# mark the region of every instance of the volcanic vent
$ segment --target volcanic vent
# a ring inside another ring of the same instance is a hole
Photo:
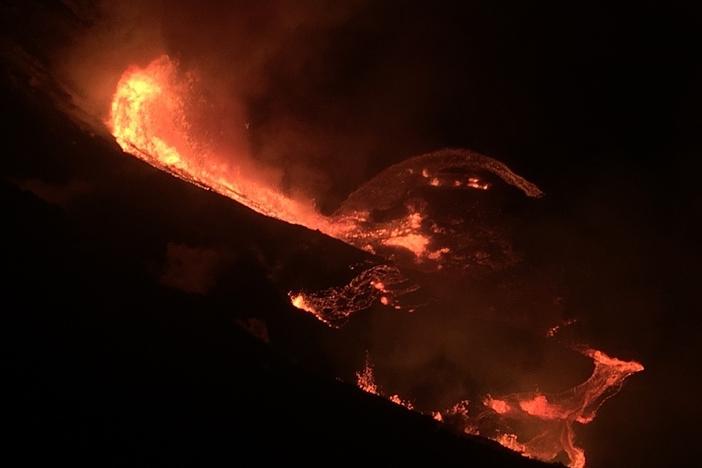
[[[415,157],[389,167],[354,192],[330,215],[321,214],[309,200],[290,196],[253,166],[236,164],[237,156],[220,154],[216,144],[199,134],[199,84],[194,74],[182,71],[177,63],[164,54],[144,67],[130,67],[122,76],[113,97],[108,125],[122,150],[180,178],[234,200],[263,215],[316,230],[374,255],[374,261],[346,284],[315,291],[299,290],[288,292],[291,304],[333,328],[343,327],[356,313],[378,306],[402,313],[431,314],[427,300],[436,303],[442,298],[424,299],[420,291],[433,289],[426,283],[450,275],[477,280],[508,270],[521,260],[501,231],[477,209],[448,210],[436,195],[468,192],[480,197],[492,192],[495,185],[534,200],[544,195],[539,188],[494,159],[466,150],[444,150]],[[502,395],[487,393],[477,400],[460,399],[444,409],[412,404],[412,398],[382,391],[375,381],[371,357],[357,376],[357,386],[370,393],[381,395],[410,410],[424,413],[438,421],[447,421],[464,433],[486,436],[529,457],[552,462],[562,456],[570,467],[581,468],[586,464],[585,451],[576,445],[576,426],[592,422],[599,407],[619,390],[627,377],[644,369],[638,362],[621,360],[579,343],[567,345],[592,361],[592,374],[580,384],[556,392],[524,391]]]

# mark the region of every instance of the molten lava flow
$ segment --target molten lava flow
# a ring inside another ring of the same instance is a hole
[[[447,215],[433,207],[427,194],[459,189],[472,197],[483,197],[498,182],[518,190],[528,197],[537,198],[543,195],[538,187],[514,173],[505,165],[491,158],[465,150],[443,150],[415,157],[389,167],[351,194],[332,216],[320,215],[310,203],[297,200],[239,163],[242,155],[218,154],[204,138],[199,138],[191,119],[196,81],[187,74],[183,74],[169,57],[161,56],[143,68],[131,67],[121,76],[112,101],[109,125],[117,142],[124,151],[182,179],[230,198],[264,215],[317,230],[363,250],[427,271],[483,268],[494,272],[515,263],[510,246],[489,227],[483,227],[468,216]],[[482,412],[470,416],[468,401],[461,401],[449,409],[427,412],[436,420],[461,427],[465,433],[485,435],[512,449],[534,458],[551,461],[565,452],[571,467],[580,468],[585,464],[584,451],[574,445],[573,425],[592,422],[600,406],[618,391],[627,377],[644,369],[640,363],[611,358],[601,351],[586,349],[581,352],[594,361],[593,374],[587,381],[563,393],[549,394],[537,392],[485,397]],[[381,264],[363,271],[346,285],[315,292],[290,292],[290,300],[293,306],[310,314],[331,327],[340,327],[356,312],[378,303],[391,308],[412,310],[399,300],[419,288],[406,279],[396,266]],[[375,382],[372,364],[367,360],[364,370],[357,374],[357,385],[368,393],[384,396],[397,404],[413,410],[413,405],[396,394],[384,395]],[[557,325],[546,333],[551,337],[559,331]],[[486,423],[492,419],[492,435]]]
[[[547,330],[546,335],[548,337],[552,337],[556,336],[563,327],[566,327],[572,325],[577,322],[577,320],[572,318],[566,320],[559,324],[557,324],[551,327]]]
[[[348,197],[333,216],[320,215],[311,204],[290,198],[280,189],[238,163],[244,155],[218,154],[204,138],[199,138],[191,115],[198,99],[194,90],[198,82],[191,76],[179,72],[177,64],[167,56],[161,56],[143,68],[130,67],[120,79],[112,101],[109,123],[116,141],[124,151],[185,180],[228,197],[264,215],[319,231],[366,251],[431,271],[447,268],[463,269],[476,267],[498,269],[513,262],[511,251],[493,231],[467,222],[457,223],[455,218],[440,219],[432,214],[417,192],[425,189],[487,191],[491,185],[478,174],[496,177],[532,198],[543,195],[536,186],[515,174],[503,164],[491,158],[464,150],[444,150],[419,156],[387,168]],[[348,286],[315,293],[290,293],[293,305],[314,315],[329,325],[339,326],[353,313],[368,307],[377,301],[389,307],[410,309],[399,304],[399,294],[391,288],[385,295],[366,287],[374,276],[388,274],[390,267],[382,267],[361,275]],[[399,269],[392,270],[395,285],[399,283]],[[398,251],[410,255],[396,257]],[[394,216],[384,214],[393,209]],[[486,249],[486,243],[495,245]]]
[[[347,285],[331,288],[316,292],[290,292],[289,296],[293,306],[311,314],[324,323],[333,328],[338,328],[345,324],[349,317],[356,312],[370,307],[378,301],[385,306],[398,310],[404,307],[399,301],[401,297],[417,290],[417,286],[409,282],[396,267],[387,265],[378,265],[363,271],[358,275]]]
[[[370,359],[367,354],[364,367],[362,371],[356,373],[356,385],[362,390],[373,395],[384,396],[375,381],[374,371]],[[385,397],[390,401],[396,404],[411,410],[415,409],[413,405],[410,401],[403,400],[396,394],[392,394],[392,395]]]
[[[530,457],[546,461],[553,461],[563,452],[568,458],[568,465],[572,468],[581,468],[585,466],[585,455],[583,450],[575,445],[574,423],[587,424],[593,420],[599,407],[618,392],[627,377],[643,370],[643,365],[634,361],[625,361],[613,358],[598,350],[584,349],[582,353],[593,360],[594,369],[590,378],[578,386],[557,394],[546,394],[537,392],[513,394],[494,398],[488,395],[482,402],[487,411],[474,415],[469,414],[469,403],[463,400],[447,410],[431,410],[426,413],[436,420],[460,426],[464,432],[476,435],[483,433],[504,446]],[[368,357],[365,369],[358,374],[357,385],[365,391],[380,395]],[[492,435],[480,428],[494,426],[495,422],[490,413],[497,419],[498,431]],[[398,395],[387,398],[394,402],[402,401]],[[514,426],[523,429],[515,431]],[[412,409],[406,403],[402,405]]]
[[[290,297],[292,305],[297,308],[304,311],[314,315],[322,321],[327,323],[323,317],[314,307],[309,304],[307,299],[303,293],[294,294],[290,293]]]
[[[169,172],[183,179],[226,196],[264,215],[328,232],[330,228],[328,221],[309,206],[285,196],[282,192],[257,180],[253,174],[242,174],[242,168],[230,159],[210,152],[203,141],[198,141],[191,131],[192,124],[187,111],[192,99],[193,78],[180,76],[175,63],[163,55],[144,68],[132,67],[125,72],[119,82],[111,106],[110,124],[114,137],[123,150],[158,168]]]
[[[394,250],[412,253],[412,266],[431,271],[447,268],[462,270],[477,265],[498,269],[511,262],[511,254],[495,233],[460,217],[452,216],[442,217],[425,198],[427,191],[469,191],[479,197],[492,186],[477,174],[500,179],[504,183],[517,189],[528,197],[537,198],[543,195],[539,188],[514,173],[505,165],[491,158],[465,150],[449,149],[421,155],[388,167],[354,192],[344,201],[333,217],[336,226],[345,226],[339,232],[341,239],[364,250],[401,261],[402,257],[395,257]],[[486,244],[494,244],[494,254],[489,258],[485,258]],[[396,213],[389,218],[388,212]]]
[[[544,460],[553,460],[563,451],[568,457],[570,467],[581,468],[585,466],[585,455],[583,450],[574,444],[573,423],[587,424],[593,420],[599,407],[618,392],[627,377],[644,369],[640,363],[633,361],[625,361],[613,358],[598,350],[585,349],[580,352],[594,360],[594,369],[590,378],[572,389],[556,394],[546,394],[537,392],[507,395],[496,399],[488,397],[485,402],[486,406],[496,413],[499,419],[507,424],[511,421],[519,423],[538,435],[521,440],[520,434],[502,434],[496,437],[497,441],[511,448],[517,448],[527,456]]]

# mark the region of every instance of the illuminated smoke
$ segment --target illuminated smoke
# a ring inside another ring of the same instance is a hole
[[[373,365],[368,355],[366,355],[366,359],[364,367],[362,370],[356,373],[356,385],[364,391],[371,394],[385,397],[390,401],[396,404],[404,407],[410,410],[414,410],[414,405],[409,400],[403,400],[398,394],[385,395],[376,383],[375,378]]]
[[[133,67],[124,72],[113,97],[109,125],[117,142],[124,151],[187,181],[230,198],[264,215],[319,231],[359,248],[403,265],[427,271],[479,268],[499,270],[516,262],[510,248],[490,230],[468,219],[443,219],[419,193],[423,190],[452,190],[471,191],[478,195],[493,190],[493,180],[499,180],[533,198],[543,196],[541,190],[494,159],[467,150],[444,150],[415,157],[389,167],[351,194],[332,216],[321,215],[310,202],[292,197],[243,162],[249,155],[228,155],[224,157],[206,141],[198,140],[191,114],[197,81],[167,56],[161,56],[143,68]],[[551,461],[564,452],[571,467],[580,468],[585,464],[584,451],[575,445],[574,425],[592,422],[600,405],[618,391],[627,377],[644,369],[638,362],[618,360],[591,348],[581,352],[593,360],[594,369],[590,378],[574,388],[555,394],[534,392],[484,397],[480,411],[468,414],[477,404],[461,401],[449,409],[428,411],[428,415],[439,421],[460,425],[464,432],[484,435],[528,456]],[[390,308],[412,310],[402,303],[402,297],[418,289],[393,264],[381,264],[365,270],[345,285],[314,292],[298,291],[289,293],[291,304],[331,327],[341,327],[354,313],[378,303]],[[376,383],[370,360],[357,376],[357,383],[362,389],[410,409],[414,406],[395,394],[385,394]],[[490,433],[482,429],[487,420],[497,420],[498,431]],[[490,254],[484,249],[486,243],[495,245]],[[555,327],[547,333],[553,336],[559,329]]]
[[[587,424],[593,421],[600,406],[620,390],[626,378],[645,369],[640,363],[613,358],[598,350],[586,348],[579,351],[592,359],[594,366],[591,376],[583,383],[560,393],[550,394],[535,392],[527,392],[494,397],[487,395],[482,402],[482,409],[474,414],[469,413],[470,402],[463,400],[446,410],[430,410],[426,414],[441,422],[449,422],[454,426],[458,425],[465,433],[490,437],[504,446],[530,457],[546,461],[553,461],[563,453],[567,456],[570,468],[583,468],[585,464],[585,454],[583,449],[575,445],[574,424]],[[372,364],[367,356],[365,367],[357,376],[357,386],[367,392],[380,395],[374,376]],[[415,408],[395,394],[387,398],[411,409]],[[483,428],[495,423],[492,418],[497,418],[497,431]]]
[[[116,140],[124,151],[190,182],[228,197],[264,215],[319,231],[372,253],[390,250],[403,250],[410,253],[415,263],[436,269],[486,261],[475,256],[476,247],[471,240],[480,237],[479,226],[468,226],[459,230],[429,217],[422,202],[406,203],[409,191],[423,187],[433,187],[440,189],[486,191],[491,187],[475,174],[482,172],[493,175],[532,198],[543,194],[536,186],[515,174],[505,165],[489,157],[465,150],[443,150],[413,158],[388,168],[350,195],[332,216],[321,215],[311,203],[290,197],[241,162],[247,160],[247,154],[221,156],[207,142],[199,141],[193,130],[194,123],[188,112],[195,100],[196,79],[186,73],[180,72],[176,63],[167,56],[161,56],[144,68],[132,67],[123,74],[113,98],[109,123]],[[399,206],[403,208],[402,213],[388,219],[376,219],[373,213]],[[498,264],[506,259],[493,259]]]
[[[350,316],[356,312],[366,309],[377,303],[398,310],[405,308],[400,301],[401,297],[417,290],[417,286],[411,283],[405,278],[397,267],[386,265],[378,265],[363,271],[352,280],[349,284],[315,292],[291,292],[289,295],[293,306],[311,314],[316,318],[331,327],[337,328],[344,325]]]
[[[193,96],[193,78],[180,74],[175,63],[168,56],[161,56],[144,68],[132,67],[125,72],[119,82],[113,98],[109,124],[117,142],[124,151],[133,155],[160,169],[165,170],[185,180],[228,197],[264,215],[328,232],[330,228],[328,221],[310,207],[288,197],[258,180],[256,175],[243,173],[240,165],[228,163],[228,159],[217,154],[203,142],[197,140],[191,132],[192,122],[186,111]]]

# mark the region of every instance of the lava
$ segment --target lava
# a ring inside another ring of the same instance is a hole
[[[359,388],[364,391],[368,393],[376,395],[380,395],[378,387],[375,381],[374,373],[372,365],[368,356],[367,355],[364,367],[362,370],[356,373],[356,383]]]
[[[230,198],[263,215],[319,231],[368,252],[384,257],[394,263],[376,265],[363,270],[347,284],[318,291],[296,291],[288,293],[291,304],[331,327],[340,328],[355,313],[377,303],[389,308],[412,310],[403,303],[404,298],[419,287],[406,278],[395,264],[427,270],[481,268],[498,270],[514,263],[511,251],[491,230],[465,220],[441,219],[421,196],[422,191],[466,190],[478,197],[491,190],[496,178],[534,199],[544,195],[537,186],[517,175],[499,161],[470,151],[451,149],[420,155],[389,167],[352,193],[331,216],[321,215],[310,202],[298,200],[238,162],[249,155],[220,154],[197,136],[191,114],[197,82],[191,75],[180,71],[177,63],[164,55],[144,67],[131,67],[121,76],[113,97],[108,124],[118,144],[125,152],[191,183]],[[484,435],[527,456],[552,461],[565,452],[570,467],[581,468],[585,465],[585,451],[575,445],[574,424],[587,424],[593,420],[599,407],[619,390],[626,378],[643,370],[642,364],[610,357],[601,351],[585,348],[580,351],[592,360],[594,367],[591,377],[580,385],[556,394],[533,392],[496,396],[486,395],[475,414],[469,414],[469,401],[461,401],[448,409],[425,412],[437,421],[460,425],[465,433]],[[357,374],[357,385],[366,392],[381,396],[408,409],[415,409],[412,403],[395,394],[386,395],[376,383],[372,365],[367,358],[365,368]],[[497,421],[498,432],[490,433],[483,427],[488,420]],[[546,332],[550,337],[558,332],[560,324]],[[514,430],[513,421],[530,431]],[[492,243],[492,249],[485,249],[485,243]]]
[[[383,305],[398,310],[407,306],[401,305],[400,298],[417,290],[418,286],[410,282],[405,278],[397,267],[382,264],[364,270],[345,285],[314,292],[291,292],[289,295],[292,305],[297,308],[311,314],[320,321],[333,328],[338,328],[344,325],[350,316],[357,312],[368,308],[378,302]]]
[[[332,233],[329,222],[311,207],[287,196],[280,191],[261,182],[252,174],[243,174],[241,166],[209,150],[204,142],[198,141],[191,131],[193,124],[188,115],[188,109],[193,98],[194,78],[180,75],[176,64],[167,56],[160,56],[144,68],[130,67],[121,77],[112,100],[110,118],[108,123],[117,142],[123,150],[157,167],[185,180],[228,197],[264,215],[325,232]]]
[[[569,466],[573,468],[581,468],[585,466],[585,454],[583,449],[575,445],[573,423],[586,424],[592,422],[600,406],[620,390],[625,379],[634,374],[644,370],[644,366],[635,361],[626,361],[611,357],[599,350],[584,348],[578,351],[592,359],[594,366],[593,372],[589,379],[574,388],[555,394],[547,394],[536,392],[523,393],[502,396],[496,399],[486,398],[485,405],[492,410],[505,425],[510,425],[510,421],[521,422],[532,431],[536,431],[537,435],[525,438],[518,433],[497,436],[495,440],[511,448],[518,447],[525,455],[544,460],[554,460],[561,452],[565,452],[569,460]]]
[[[126,152],[187,181],[230,198],[264,215],[319,231],[359,248],[374,253],[389,249],[401,250],[410,253],[415,262],[440,268],[450,264],[464,264],[469,256],[460,247],[460,233],[448,230],[427,217],[422,207],[407,203],[403,213],[392,219],[375,219],[372,212],[403,203],[411,190],[428,185],[438,189],[487,191],[491,186],[475,174],[486,172],[521,190],[528,197],[538,197],[543,194],[536,186],[512,172],[507,166],[489,157],[465,150],[444,150],[415,157],[386,169],[349,196],[332,216],[325,216],[318,212],[310,202],[296,199],[285,194],[283,190],[258,176],[237,162],[237,155],[223,155],[210,148],[208,142],[198,139],[191,114],[198,99],[196,94],[197,80],[191,75],[180,71],[177,63],[164,54],[144,67],[131,67],[123,73],[113,96],[108,124],[119,146]],[[453,236],[452,244],[436,236],[440,231]],[[238,155],[240,160],[247,155]]]
[[[290,297],[292,305],[297,308],[301,310],[305,311],[313,315],[326,323],[328,323],[319,312],[312,306],[308,302],[308,301],[303,293],[294,294],[290,293]]]
[[[585,382],[557,394],[547,394],[536,392],[519,393],[496,397],[486,396],[481,404],[485,410],[470,415],[468,401],[462,401],[447,410],[429,410],[424,413],[438,421],[457,423],[465,433],[488,436],[506,447],[530,457],[551,462],[564,452],[568,460],[568,466],[572,468],[583,468],[585,464],[585,454],[583,449],[575,445],[574,423],[585,424],[592,422],[600,406],[619,391],[625,379],[634,374],[642,371],[644,367],[636,361],[626,361],[611,357],[599,350],[585,348],[578,351],[593,360],[594,367],[592,375]],[[367,356],[364,370],[358,374],[357,385],[364,391],[380,395],[374,378],[372,366]],[[495,421],[491,414],[497,419],[497,433],[488,429]],[[394,402],[405,402],[399,396],[395,395],[387,398]],[[521,427],[524,431],[515,431],[513,427]],[[402,405],[412,409],[407,403]]]
[[[364,367],[361,371],[356,373],[356,384],[361,390],[374,395],[385,396],[381,391],[375,380],[374,369],[369,357],[367,355]],[[396,404],[404,407],[410,410],[414,410],[414,405],[409,400],[404,400],[397,394],[392,394],[386,397],[388,400]]]

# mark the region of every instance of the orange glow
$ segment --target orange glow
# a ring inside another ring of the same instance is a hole
[[[316,316],[317,312],[307,301],[302,293],[298,294],[290,297],[292,305],[297,308],[303,310],[312,314]]]
[[[366,359],[364,367],[362,371],[356,373],[356,385],[362,390],[368,393],[381,396],[385,396],[381,392],[375,381],[373,366],[368,355],[366,355]],[[392,395],[385,397],[390,401],[396,404],[404,407],[410,410],[414,409],[413,404],[409,401],[402,400],[397,394],[392,394]]]
[[[451,251],[449,248],[445,247],[432,252],[431,252],[427,254],[427,258],[434,260],[437,260],[441,258],[441,256],[446,254],[450,252]]]
[[[479,178],[472,177],[468,179],[467,186],[473,188],[481,190],[488,190],[490,186],[486,183],[482,183]]]
[[[367,355],[365,365],[362,371],[356,373],[357,382],[356,383],[359,388],[364,391],[375,395],[379,395],[378,387],[375,381],[373,367]]]
[[[116,141],[124,151],[192,183],[212,190],[230,198],[264,215],[327,232],[333,232],[328,220],[316,212],[311,207],[284,195],[281,191],[261,182],[252,174],[242,174],[241,168],[235,161],[210,152],[191,133],[191,125],[186,110],[189,104],[192,83],[192,79],[179,74],[175,63],[166,56],[161,56],[144,68],[131,67],[122,75],[112,100],[109,124]]]
[[[583,450],[574,444],[575,437],[573,427],[574,422],[586,424],[593,420],[600,406],[619,391],[625,379],[635,373],[642,371],[644,367],[636,361],[625,361],[611,357],[598,350],[586,348],[579,351],[593,360],[594,368],[590,378],[578,386],[560,393],[548,395],[536,392],[530,393],[507,395],[497,399],[487,398],[484,404],[504,419],[507,424],[510,420],[526,423],[532,430],[537,429],[539,435],[527,440],[519,440],[520,434],[499,435],[495,440],[510,448],[516,448],[528,456],[547,461],[553,460],[562,452],[567,454],[570,468],[581,468],[585,466],[586,457]]]
[[[494,441],[496,441],[505,447],[516,452],[524,454],[525,456],[529,456],[526,448],[524,444],[519,443],[515,434],[509,433],[505,433],[497,436]]]
[[[398,405],[403,406],[409,410],[413,410],[414,408],[413,404],[411,402],[403,400],[396,394],[394,394],[390,396],[389,395],[388,400]]]
[[[547,330],[546,335],[548,337],[553,337],[557,335],[562,328],[563,327],[569,326],[577,322],[577,320],[575,319],[568,319],[559,324],[555,325],[551,327]]]
[[[586,460],[584,450],[575,445],[574,423],[587,424],[593,420],[599,407],[619,390],[627,377],[643,370],[643,365],[634,361],[624,361],[607,355],[601,351],[587,348],[579,351],[593,359],[594,369],[589,379],[577,386],[557,394],[523,393],[494,398],[488,395],[482,404],[498,417],[498,431],[490,437],[504,446],[528,457],[552,462],[562,453],[568,457],[568,466],[572,468],[584,468]],[[483,411],[473,415],[469,414],[469,402],[464,400],[445,410],[432,410],[425,413],[436,421],[462,424],[464,433],[476,435],[480,434],[480,425],[486,416]],[[367,356],[365,369],[357,374],[357,385],[364,390],[377,395],[385,396],[375,383],[373,369]],[[413,409],[413,404],[395,394],[385,397],[394,403]],[[530,435],[522,441],[523,435],[512,429],[518,421],[518,427],[527,429]]]
[[[562,417],[563,411],[556,407],[551,405],[545,395],[536,395],[534,398],[521,401],[519,403],[520,408],[525,412],[530,415],[544,419],[557,419]]]
[[[144,67],[130,67],[122,75],[112,99],[108,124],[118,144],[124,151],[180,178],[230,198],[264,215],[317,230],[364,250],[375,253],[383,246],[407,250],[413,254],[416,262],[435,265],[440,270],[454,253],[460,265],[464,256],[445,245],[437,245],[434,234],[444,231],[433,223],[426,223],[421,209],[409,207],[408,215],[381,222],[371,220],[370,212],[379,205],[390,202],[391,198],[378,200],[378,186],[387,188],[382,179],[390,176],[397,187],[408,184],[438,186],[455,189],[472,188],[487,190],[490,186],[476,177],[460,180],[443,170],[453,168],[491,172],[505,182],[518,188],[531,198],[543,195],[536,186],[518,176],[501,163],[485,156],[462,150],[445,150],[420,156],[392,166],[351,195],[333,216],[322,215],[314,207],[311,201],[295,199],[275,184],[266,180],[241,161],[251,159],[249,154],[219,154],[206,139],[200,139],[192,121],[193,105],[201,99],[195,92],[198,83],[192,75],[181,72],[176,63],[164,54]]]
[[[493,399],[488,397],[484,403],[487,406],[499,414],[504,414],[509,412],[510,408],[509,404],[503,400]]]
[[[423,214],[416,209],[411,209],[407,216],[381,223],[370,223],[368,209],[345,210],[332,217],[321,215],[309,201],[294,199],[241,164],[242,159],[248,159],[248,155],[219,154],[198,138],[189,115],[191,103],[197,100],[194,95],[195,79],[179,71],[177,64],[167,56],[161,56],[143,68],[131,67],[120,78],[112,100],[108,124],[118,144],[124,151],[180,178],[230,198],[264,215],[319,231],[370,252],[375,252],[379,245],[408,250],[419,261],[439,262],[450,249],[443,245],[430,250],[433,235],[423,226]],[[483,157],[487,169],[504,171],[504,178],[510,183],[519,178],[489,158]],[[428,169],[422,169],[421,175],[428,178]],[[431,184],[439,185],[440,180],[434,177]],[[415,170],[411,169],[406,173],[414,174]]]
[[[417,290],[417,286],[407,281],[397,268],[389,265],[377,265],[361,272],[346,285],[334,287],[314,292],[290,292],[289,296],[292,306],[311,314],[316,318],[330,327],[337,328],[345,324],[349,317],[358,311],[366,309],[377,303],[397,309],[403,308],[399,300],[404,296]]]
[[[123,151],[184,180],[227,197],[263,215],[316,230],[361,249],[399,262],[403,261],[440,270],[450,264],[465,265],[467,248],[456,240],[457,231],[449,225],[436,222],[426,204],[407,202],[410,189],[439,192],[450,190],[489,190],[491,186],[480,178],[468,175],[487,172],[531,197],[543,196],[538,187],[515,174],[499,161],[463,150],[444,150],[416,157],[388,168],[350,195],[332,217],[320,214],[309,201],[295,199],[279,187],[242,163],[250,155],[236,154],[219,154],[198,138],[188,110],[195,99],[193,94],[194,78],[179,71],[177,64],[165,55],[142,68],[129,67],[119,81],[112,100],[108,125]],[[478,434],[481,422],[487,417],[497,419],[498,429],[490,437],[507,447],[534,458],[550,461],[565,453],[571,468],[582,468],[585,464],[585,451],[575,446],[574,423],[585,424],[591,422],[602,404],[619,391],[625,379],[644,368],[639,362],[614,359],[599,350],[583,349],[582,353],[592,359],[595,368],[589,379],[576,387],[554,394],[531,392],[484,398],[482,411],[469,416],[467,401],[459,402],[450,409],[426,413],[438,421],[459,420],[465,433]],[[356,312],[378,303],[393,309],[415,311],[404,303],[405,296],[418,289],[393,265],[380,264],[362,271],[347,284],[313,292],[289,292],[290,304],[331,327],[339,328]],[[392,402],[410,409],[415,406],[396,394],[384,395],[376,383],[373,368],[367,358],[364,369],[356,374],[358,387],[369,393],[384,396]],[[391,212],[399,206],[403,210],[392,219],[374,215],[374,211]],[[510,423],[516,421],[530,430],[527,434],[514,429]],[[553,336],[569,321],[550,329],[546,335]],[[395,256],[397,249],[412,254],[408,256]],[[471,239],[471,231],[463,235]],[[453,169],[463,170],[460,176]]]
[[[427,237],[420,234],[408,234],[403,236],[391,237],[383,241],[383,244],[390,246],[402,247],[413,253],[417,257],[421,257],[426,251],[429,240]]]

